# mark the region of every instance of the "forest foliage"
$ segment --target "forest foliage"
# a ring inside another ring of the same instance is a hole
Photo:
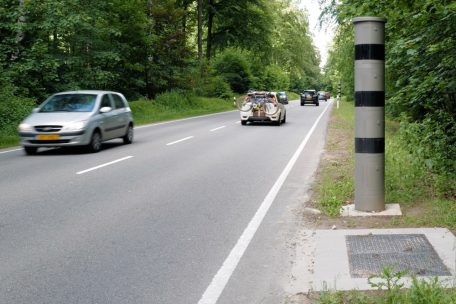
[[[319,57],[310,35],[307,15],[289,0],[195,0],[90,0],[44,0],[40,1],[24,0],[0,0],[0,55],[1,81],[15,87],[18,95],[40,100],[54,92],[77,89],[110,89],[120,91],[132,98],[143,96],[151,98],[162,92],[173,90],[193,91],[224,97],[232,92],[243,93],[250,87],[261,89],[300,90],[308,85],[316,85],[320,78]]]
[[[385,32],[386,70],[385,78],[386,92],[386,102],[385,109],[390,117],[400,121],[403,145],[437,178],[439,187],[447,196],[456,197],[456,38],[456,2],[449,0],[394,0],[388,1],[366,0],[362,1],[354,0],[320,0],[323,9],[322,20],[327,23],[333,23],[336,27],[335,37],[325,70],[326,75],[331,81],[332,87],[336,89],[338,80],[342,80],[342,93],[348,96],[353,96],[354,88],[354,32],[352,18],[359,16],[377,16],[386,18]]]
[[[168,92],[176,92],[186,96],[190,95],[230,99],[236,94],[242,94],[251,88],[268,90],[299,91],[309,86],[314,87],[322,78],[319,55],[313,43],[309,29],[308,15],[290,0],[95,0],[0,0],[0,133],[12,134],[22,117],[35,105],[53,93],[67,90],[90,89],[112,90],[121,92],[130,100],[148,99],[155,102],[155,96]]]

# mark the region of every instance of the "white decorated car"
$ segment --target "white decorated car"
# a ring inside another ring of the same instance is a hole
[[[270,122],[280,126],[281,124],[286,122],[286,109],[283,103],[281,103],[277,96],[277,92],[252,91],[245,96],[237,100],[237,104],[240,111],[241,124],[246,125],[248,121],[252,123],[257,122]]]

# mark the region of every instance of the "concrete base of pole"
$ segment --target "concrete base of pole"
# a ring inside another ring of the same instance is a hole
[[[354,204],[350,204],[352,205],[347,205],[342,207],[340,211],[340,215],[342,216],[351,217],[361,217],[382,216],[401,216],[402,214],[401,209],[399,204],[386,204],[385,206],[385,210],[379,212],[361,211],[356,210]]]

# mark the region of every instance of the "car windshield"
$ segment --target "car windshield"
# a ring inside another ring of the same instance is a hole
[[[39,112],[91,112],[94,107],[96,99],[96,95],[92,94],[62,94],[60,95],[55,95],[51,97],[44,104],[40,109]]]

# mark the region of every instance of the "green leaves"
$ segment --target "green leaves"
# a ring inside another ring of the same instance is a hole
[[[387,113],[394,117],[407,117],[408,121],[403,123],[404,135],[403,139],[409,149],[431,172],[445,176],[454,176],[454,161],[456,157],[455,145],[456,105],[456,15],[454,1],[425,0],[421,1],[396,0],[385,2],[370,0],[362,1],[346,0],[337,6],[337,15],[333,16],[339,24],[326,69],[327,76],[331,79],[334,87],[340,78],[347,89],[345,93],[351,95],[353,91],[353,57],[352,53],[353,37],[351,21],[354,16],[383,16],[387,19],[385,35],[386,39],[386,93],[388,97],[386,104]],[[447,195],[455,196],[453,188],[447,186]]]

